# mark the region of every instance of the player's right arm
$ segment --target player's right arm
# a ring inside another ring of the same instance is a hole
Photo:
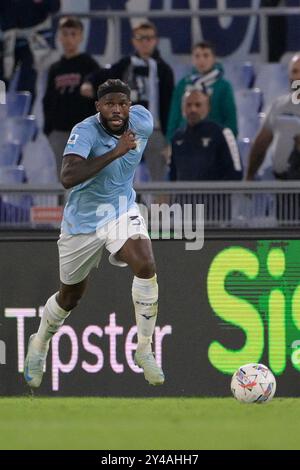
[[[278,112],[277,110],[278,100],[275,100],[267,112],[260,131],[256,137],[253,144],[249,157],[249,162],[247,171],[246,176],[246,180],[254,180],[255,176],[263,162],[265,158],[267,151],[273,140],[274,134],[274,125]]]
[[[255,176],[263,162],[265,158],[266,153],[273,139],[273,132],[266,127],[263,127],[258,134],[255,140],[249,156],[249,163],[247,171],[246,179],[249,181],[253,180]]]
[[[120,138],[115,148],[98,157],[87,159],[86,151],[82,151],[82,155],[76,153],[74,148],[74,153],[68,153],[64,156],[61,171],[61,183],[67,190],[77,185],[82,183],[95,176],[104,168],[112,162],[126,154],[129,151],[136,148],[135,134],[131,130],[127,130]]]

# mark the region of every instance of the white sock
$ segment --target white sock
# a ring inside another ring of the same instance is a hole
[[[157,275],[150,279],[142,279],[135,276],[133,281],[132,290],[132,296],[135,309],[135,312],[137,327],[138,345],[137,350],[140,352],[151,352],[151,345],[157,317],[158,309],[158,292]]]
[[[45,305],[39,328],[37,333],[33,340],[33,343],[38,350],[43,353],[48,351],[49,344],[50,340],[53,336],[63,324],[65,320],[71,312],[67,312],[61,308],[58,304],[56,300],[57,293],[56,293],[50,297]]]

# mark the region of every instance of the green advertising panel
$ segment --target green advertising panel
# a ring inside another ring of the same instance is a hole
[[[239,238],[206,238],[202,250],[188,251],[184,240],[153,241],[159,285],[159,311],[153,343],[156,358],[161,362],[166,378],[165,386],[149,388],[134,364],[133,356],[136,346],[136,329],[131,293],[133,275],[129,269],[118,269],[109,263],[105,253],[98,270],[93,271],[86,296],[53,340],[48,357],[45,377],[39,391],[41,395],[82,396],[231,396],[231,375],[240,367],[248,363],[260,362],[271,368],[277,379],[277,396],[298,396],[300,388],[300,241],[284,238],[276,239],[275,233],[268,239],[255,238],[250,232]],[[42,307],[50,294],[57,291],[59,279],[56,239],[46,240],[1,241],[0,246],[1,267],[0,272],[0,340],[5,349],[0,357],[0,395],[23,395],[28,392],[22,374],[28,337],[38,329]]]
[[[237,350],[230,349],[218,341],[212,341],[209,347],[208,356],[212,365],[222,373],[231,374],[242,364],[253,362],[260,362],[266,349],[270,367],[277,376],[283,374],[289,361],[300,372],[300,241],[296,240],[284,241],[273,241],[265,240],[256,242],[256,250],[247,248],[236,243],[229,247],[219,251],[211,262],[207,278],[207,287],[209,303],[213,311],[222,321],[223,328],[240,328],[246,337],[243,347]]]

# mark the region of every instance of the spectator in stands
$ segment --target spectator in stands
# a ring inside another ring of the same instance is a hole
[[[46,92],[44,98],[43,102],[45,122],[44,123],[44,131],[47,136],[52,147],[57,160],[57,168],[59,174],[64,149],[70,132],[75,125],[96,112],[93,99],[83,97],[80,93],[80,89],[85,77],[91,73],[100,71],[100,68],[96,61],[86,53],[80,53],[80,47],[83,37],[83,24],[77,17],[65,17],[60,19],[58,30],[58,37],[63,49],[63,55],[60,60],[52,65],[49,70]]]
[[[183,114],[187,121],[187,126],[178,130],[175,134],[172,141],[172,152],[170,170],[170,174],[171,180],[194,181],[231,180],[240,180],[242,177],[242,171],[240,158],[234,135],[230,129],[224,129],[214,122],[208,119],[210,112],[210,98],[204,90],[200,91],[197,87],[197,89],[191,89],[185,92],[182,105]]]
[[[144,156],[152,181],[160,181],[166,178],[168,166],[165,159],[167,122],[174,85],[174,77],[172,69],[161,57],[157,47],[159,41],[156,26],[149,22],[144,22],[133,28],[132,35],[132,42],[135,52],[130,56],[123,58],[112,66],[107,72],[107,78],[120,79],[128,83],[132,91],[131,99],[133,104],[141,104],[151,111],[154,118],[154,132],[150,138],[144,154]],[[82,93],[86,96],[94,96],[95,91],[100,83],[102,78],[101,74],[96,74],[90,77],[90,82],[85,83],[82,87]]]
[[[35,93],[35,87],[37,75],[36,66],[40,61],[42,57],[48,55],[51,48],[51,43],[53,38],[52,21],[51,15],[59,11],[60,7],[60,0],[25,0],[19,1],[5,0],[1,0],[0,5],[0,9],[1,27],[3,32],[4,46],[4,77],[8,82],[11,78],[16,66],[20,65],[20,74],[17,88],[20,92],[26,90],[31,92],[34,99]]]
[[[247,175],[247,180],[253,180],[264,160],[268,149],[271,147],[272,151],[273,172],[276,179],[293,179],[290,170],[290,157],[293,159],[292,155],[295,150],[295,144],[297,147],[297,137],[300,133],[300,115],[299,92],[294,90],[289,93],[275,99],[265,117],[262,127],[255,140],[252,147],[249,158],[249,165]],[[289,66],[289,76],[291,84],[295,81],[300,79],[300,52],[291,59]]]
[[[224,73],[222,65],[217,63],[214,46],[208,42],[202,42],[195,45],[192,50],[192,58],[194,70],[180,81],[174,91],[168,124],[167,137],[169,141],[171,141],[177,129],[185,125],[185,120],[182,114],[182,98],[185,92],[191,88],[199,88],[200,90],[205,87],[210,96],[210,110],[209,119],[223,127],[230,128],[236,137],[238,132],[236,106],[232,87],[230,83],[223,78]]]

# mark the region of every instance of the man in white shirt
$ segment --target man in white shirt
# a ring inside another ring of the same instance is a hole
[[[289,159],[295,144],[295,139],[300,133],[300,105],[295,98],[299,93],[292,89],[289,94],[278,97],[272,104],[266,116],[261,129],[254,142],[249,159],[249,165],[247,173],[247,180],[253,180],[264,160],[268,149],[271,145],[272,151],[273,173],[277,179],[286,179],[289,168]],[[292,87],[293,82],[300,79],[300,52],[293,56],[289,65],[289,78]]]

